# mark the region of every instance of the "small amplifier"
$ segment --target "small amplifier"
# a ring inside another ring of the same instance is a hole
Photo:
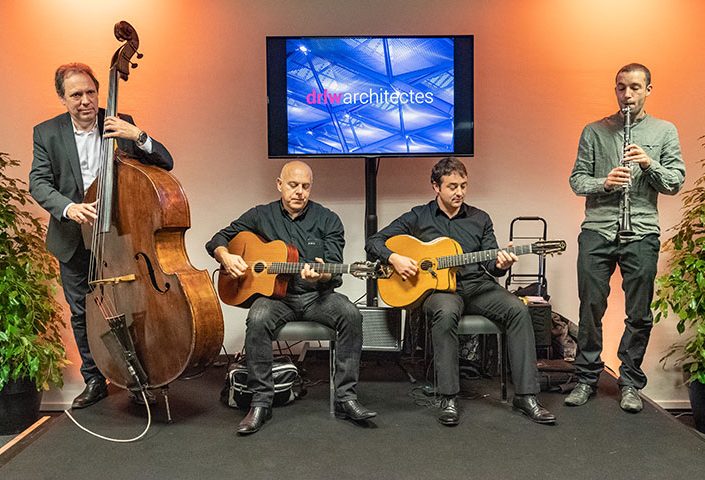
[[[369,351],[387,351],[400,352],[402,347],[401,340],[402,310],[397,308],[369,307],[358,307],[362,314],[363,344],[361,349]]]

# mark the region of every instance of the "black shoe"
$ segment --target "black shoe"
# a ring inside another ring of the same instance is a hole
[[[134,404],[139,405],[146,405],[143,397],[141,391],[130,391],[130,399]],[[157,400],[153,393],[149,390],[145,390],[145,396],[149,405],[156,405]]]
[[[251,407],[248,413],[238,425],[237,432],[240,435],[245,435],[252,434],[260,430],[266,421],[272,419],[272,409],[269,407]]]
[[[571,392],[564,400],[565,405],[570,406],[579,406],[584,405],[595,392],[595,387],[592,386],[585,383],[578,383]]]
[[[438,417],[438,421],[442,424],[448,426],[454,426],[459,424],[459,411],[457,403],[457,398],[454,396],[450,397],[444,397],[441,401],[441,409],[440,413]]]
[[[538,401],[535,395],[529,394],[531,395],[515,395],[513,399],[513,407],[528,416],[534,422],[542,424],[554,424],[556,420],[555,416],[541,405]]]
[[[75,409],[85,408],[96,403],[107,396],[107,386],[105,380],[99,377],[94,377],[89,379],[82,393],[75,398],[72,403],[72,408]]]
[[[369,419],[375,417],[377,413],[368,409],[359,403],[356,399],[339,402],[335,402],[335,406],[334,413],[337,418],[354,420],[355,421],[360,421]]]
[[[621,388],[621,392],[620,407],[625,411],[631,413],[636,413],[640,412],[643,408],[643,403],[636,388],[632,386],[624,386]]]

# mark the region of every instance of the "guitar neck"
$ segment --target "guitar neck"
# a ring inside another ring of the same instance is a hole
[[[518,256],[530,253],[533,253],[531,244],[518,246],[486,250],[456,255],[437,257],[437,268],[441,269],[457,267],[492,260],[497,258],[498,252],[502,250],[513,253]]]
[[[326,273],[337,274],[350,273],[350,265],[346,264],[322,263],[313,262],[307,263],[283,262],[273,262],[267,266],[267,273],[272,274],[299,274],[307,264],[312,270],[318,273]]]

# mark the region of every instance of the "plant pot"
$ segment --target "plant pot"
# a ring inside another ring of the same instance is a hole
[[[689,396],[696,430],[702,433],[705,433],[705,384],[695,381],[694,381],[689,384]]]
[[[36,385],[31,380],[19,380],[7,382],[1,391],[0,389],[0,435],[9,435],[19,433],[34,423],[38,419],[40,406],[43,392],[37,390]]]

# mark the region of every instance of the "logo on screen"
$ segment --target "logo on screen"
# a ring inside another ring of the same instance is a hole
[[[307,37],[286,39],[286,76],[288,143],[288,154],[325,154],[367,152],[452,152],[454,145],[454,119],[455,97],[454,44],[451,37],[336,37]]]
[[[379,89],[379,91],[374,91],[370,89],[366,92],[330,92],[324,89],[322,93],[312,90],[306,97],[306,103],[310,105],[322,105],[329,104],[333,105],[376,104],[385,104],[400,105],[410,104],[433,103],[434,97],[434,92],[420,92],[412,90],[408,92],[402,92]]]

